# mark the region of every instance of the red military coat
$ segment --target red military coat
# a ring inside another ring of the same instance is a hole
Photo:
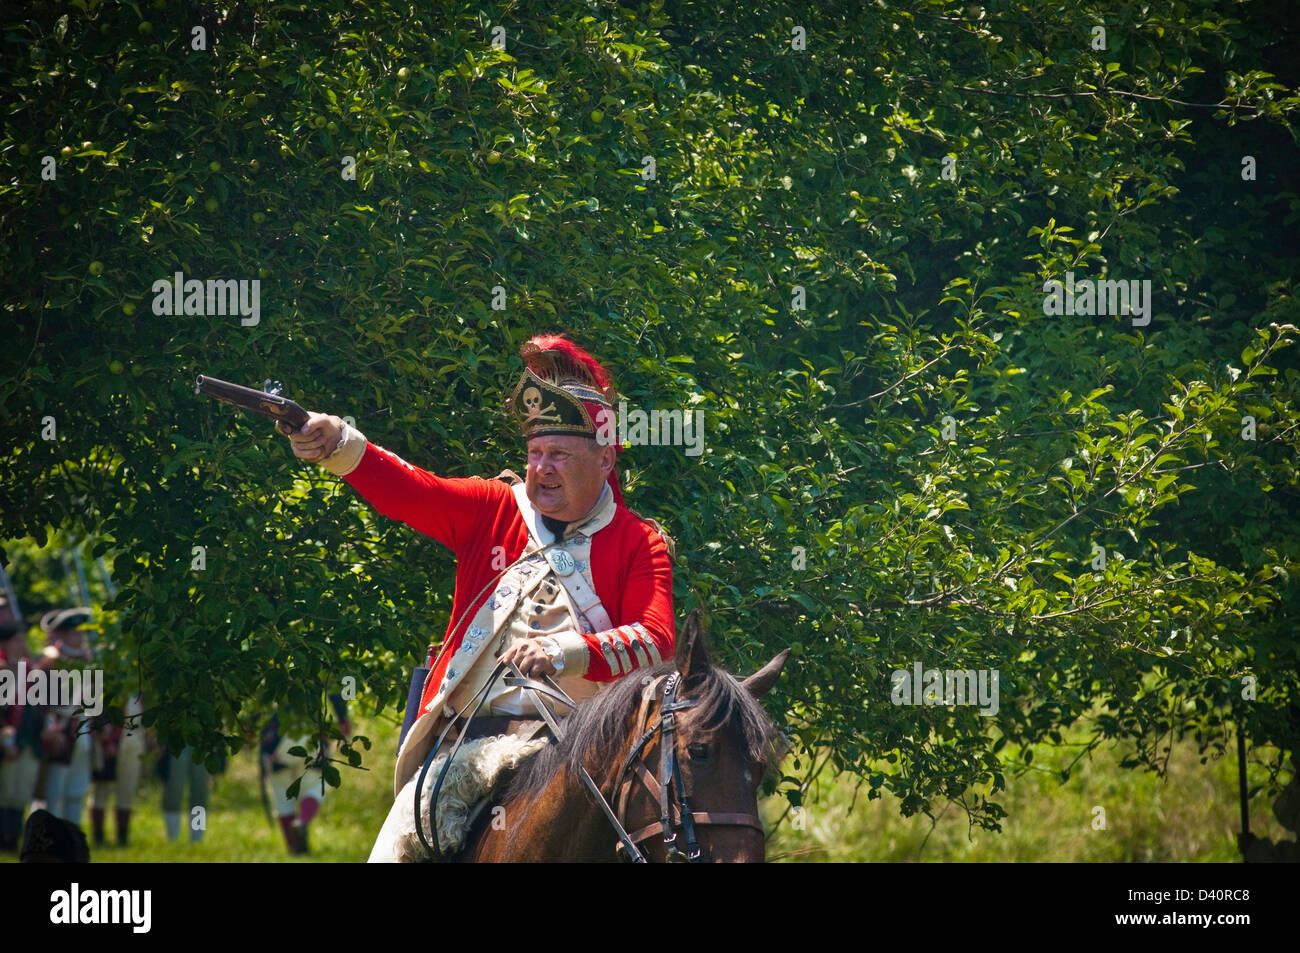
[[[446,639],[423,690],[421,718],[443,679],[450,660],[481,604],[491,596],[495,578],[521,555],[529,537],[510,487],[500,479],[442,478],[410,464],[392,452],[368,443],[359,465],[343,478],[380,512],[442,542],[457,555],[455,594]],[[656,530],[619,503],[614,520],[591,536],[591,574],[594,587],[615,628],[582,637],[588,644],[587,680],[610,681],[616,678],[599,647],[599,638],[618,638],[628,645],[642,635],[631,627],[636,623],[653,640],[661,658],[673,657],[676,629],[672,608],[672,568],[665,543]]]

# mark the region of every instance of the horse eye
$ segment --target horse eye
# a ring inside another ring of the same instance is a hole
[[[697,761],[702,761],[707,759],[708,753],[708,747],[706,743],[696,742],[688,745],[688,751],[691,759]]]

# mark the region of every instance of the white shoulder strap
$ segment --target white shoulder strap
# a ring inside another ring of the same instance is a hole
[[[593,631],[598,632],[613,628],[613,623],[595,591],[594,586],[583,572],[575,571],[566,576],[558,573],[551,569],[552,573],[564,587],[577,609],[593,627]],[[540,549],[554,542],[554,535],[547,528],[526,496],[526,485],[520,482],[511,488],[534,548]]]

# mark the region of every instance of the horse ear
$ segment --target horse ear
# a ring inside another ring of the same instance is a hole
[[[779,676],[787,660],[791,650],[787,647],[761,669],[744,680],[741,684],[757,699],[762,699],[770,690]]]
[[[710,666],[702,625],[700,619],[700,609],[695,609],[688,616],[676,641],[675,660],[676,667],[683,677],[687,678],[694,674],[700,674]]]

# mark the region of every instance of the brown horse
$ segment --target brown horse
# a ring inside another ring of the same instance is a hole
[[[678,672],[673,731],[669,735],[680,769],[680,781],[670,787],[675,847],[686,850],[678,798],[687,792],[700,852],[699,861],[763,861],[766,841],[758,816],[757,793],[764,771],[775,755],[778,735],[759,702],[778,678],[790,650],[783,651],[759,671],[742,682],[710,663],[696,613],[691,613],[678,640],[674,662],[660,664],[647,675],[623,678],[563,721],[564,741],[550,745],[527,761],[489,815],[495,820],[471,835],[461,861],[612,861],[618,859],[619,838],[592,794],[580,782],[580,770],[585,767],[649,861],[670,859],[660,822],[659,768],[666,763],[661,750],[664,690],[672,673]],[[636,744],[648,735],[649,739],[638,753]],[[624,775],[621,770],[630,758],[633,763]]]

